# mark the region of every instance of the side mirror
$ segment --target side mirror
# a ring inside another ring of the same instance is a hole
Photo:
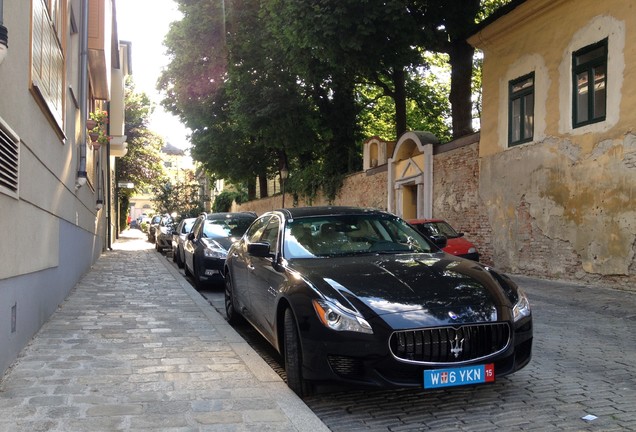
[[[262,258],[270,256],[270,244],[267,242],[257,242],[248,244],[247,250],[248,254],[253,256]]]
[[[458,237],[463,237],[464,235],[464,233],[462,232],[457,233],[458,235]]]
[[[432,242],[438,247],[442,249],[447,246],[447,237],[442,235],[434,235],[429,237]]]
[[[193,232],[191,232],[187,235],[187,239],[191,241],[193,241],[195,237]]]

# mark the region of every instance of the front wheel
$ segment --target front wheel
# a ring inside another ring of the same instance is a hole
[[[184,268],[184,258],[182,258],[182,256],[181,252],[179,248],[177,248],[176,253],[176,262],[179,269]]]
[[[284,319],[284,356],[285,368],[287,379],[287,384],[298,396],[303,397],[311,394],[311,388],[302,375],[302,354],[299,335],[294,316],[293,311],[289,308],[285,310]]]
[[[242,317],[235,308],[233,293],[233,288],[230,273],[229,275],[229,271],[225,276],[225,304],[226,318],[229,324],[234,325],[242,323],[243,320]]]

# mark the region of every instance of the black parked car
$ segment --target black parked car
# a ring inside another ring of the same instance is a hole
[[[424,389],[485,383],[521,369],[530,362],[533,336],[532,317],[527,297],[511,279],[487,266],[445,253],[403,220],[386,212],[346,207],[318,207],[314,208],[292,208],[266,213],[256,220],[241,239],[230,248],[225,265],[225,304],[228,321],[233,324],[245,317],[283,356],[289,386],[300,396],[309,394],[316,383],[329,381],[380,388],[418,387]]]
[[[196,219],[190,232],[187,236],[184,245],[184,263],[186,275],[192,276],[196,289],[201,288],[203,284],[216,281],[223,282],[223,266],[229,249],[233,242],[237,241],[256,218],[256,214],[249,212],[241,212],[239,213],[222,213],[202,214]]]

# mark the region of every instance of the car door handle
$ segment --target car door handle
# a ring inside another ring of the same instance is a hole
[[[234,252],[233,254],[232,252],[232,256],[235,258],[237,258],[239,256],[238,253]]]

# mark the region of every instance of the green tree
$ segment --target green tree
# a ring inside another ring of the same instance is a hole
[[[176,213],[183,218],[188,217],[195,217],[203,211],[203,206],[199,194],[199,185],[192,171],[186,171],[184,177],[171,182],[169,181],[155,189],[156,194],[154,200],[158,212],[170,214]]]
[[[132,79],[128,77],[125,84],[125,133],[127,137],[128,150],[125,156],[118,158],[115,167],[116,182],[126,181],[134,184],[134,189],[118,189],[118,197],[120,204],[120,208],[128,208],[130,196],[159,186],[164,179],[165,173],[160,156],[160,151],[163,144],[163,139],[148,129],[149,117],[152,111],[152,105],[146,93],[136,93]],[[126,214],[120,214],[120,227],[125,226]]]

